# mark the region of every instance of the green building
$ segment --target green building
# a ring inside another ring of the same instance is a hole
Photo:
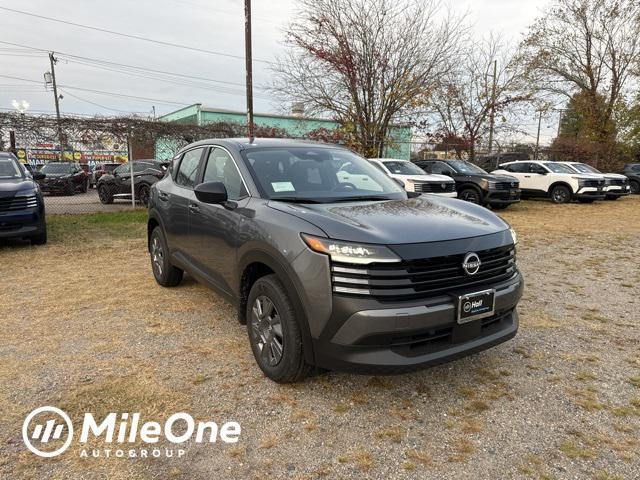
[[[287,132],[293,138],[303,138],[310,132],[323,128],[329,131],[337,130],[338,126],[336,121],[320,118],[311,118],[300,115],[288,115],[266,114],[256,113],[254,117],[254,122],[257,126],[281,129]],[[242,125],[246,124],[246,116],[245,112],[204,107],[200,104],[195,104],[162,116],[159,120],[163,121],[201,125],[224,122]],[[409,126],[397,126],[392,129],[392,139],[384,157],[405,159],[410,160],[410,150],[411,130]],[[172,145],[167,142],[157,141],[156,146],[156,158],[169,158],[182,146]]]

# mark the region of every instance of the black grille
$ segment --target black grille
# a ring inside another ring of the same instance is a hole
[[[497,182],[494,187],[498,190],[508,190],[512,188],[518,188],[519,184],[520,183],[515,181],[513,182]]]
[[[600,187],[604,186],[604,180],[584,180],[582,184],[585,187]]]
[[[612,185],[623,186],[627,184],[628,183],[626,179],[607,179],[606,182],[608,185]]]
[[[30,208],[37,207],[37,200],[36,195],[30,195],[26,196],[17,196],[4,198],[0,198],[0,212],[19,210]]]
[[[423,182],[425,183],[415,183],[414,186],[415,191],[421,193],[448,193],[457,191],[456,190],[454,182]]]
[[[515,273],[515,250],[512,245],[498,248],[476,252],[481,259],[481,267],[476,275],[467,275],[462,268],[465,253],[453,255],[388,264],[380,264],[362,265],[333,262],[331,267],[333,291],[338,294],[351,295],[368,295],[383,301],[392,301],[428,298],[446,293],[457,289],[482,286],[508,279]]]

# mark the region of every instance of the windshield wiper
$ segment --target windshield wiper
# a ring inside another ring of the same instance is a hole
[[[332,199],[329,203],[340,202],[363,201],[378,201],[389,200],[389,198],[385,196],[356,196],[352,197],[347,197]]]
[[[314,203],[312,204],[321,203],[325,203],[323,202],[315,199],[302,197],[295,197],[292,196],[288,197],[275,197],[270,199],[270,200],[287,202],[298,203]]]

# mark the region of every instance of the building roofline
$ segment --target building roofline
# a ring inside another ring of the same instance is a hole
[[[298,120],[315,121],[327,122],[331,122],[335,123],[335,121],[329,118],[313,117],[290,115],[284,115],[272,113],[265,113],[255,112],[254,116],[268,117],[275,118]],[[229,109],[216,108],[210,107],[201,107],[201,112],[220,113],[224,113],[240,115],[246,115],[246,111],[241,111]]]

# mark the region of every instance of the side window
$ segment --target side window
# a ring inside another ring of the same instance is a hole
[[[209,154],[204,174],[203,182],[220,182],[225,185],[229,199],[236,200],[247,195],[246,191],[243,184],[242,179],[233,160],[227,152],[220,148],[212,148]]]
[[[442,162],[433,162],[435,163],[431,164],[430,173],[436,174],[440,174],[449,175],[451,172],[451,168],[450,170],[449,166]]]
[[[134,163],[133,167],[134,173],[139,173],[145,170],[150,167],[150,165],[146,163]]]
[[[113,172],[115,174],[121,174],[128,170],[129,169],[129,165],[128,162],[117,167]]]
[[[174,179],[176,184],[180,185],[187,188],[195,188],[197,174],[202,153],[202,148],[197,148],[192,150],[187,151],[183,156]]]
[[[514,164],[507,165],[505,169],[510,172],[515,173],[529,173],[530,171],[529,163],[512,163]]]
[[[537,174],[542,174],[546,173],[546,169],[540,165],[539,164],[531,163],[529,164],[530,170],[528,170],[532,173]]]

